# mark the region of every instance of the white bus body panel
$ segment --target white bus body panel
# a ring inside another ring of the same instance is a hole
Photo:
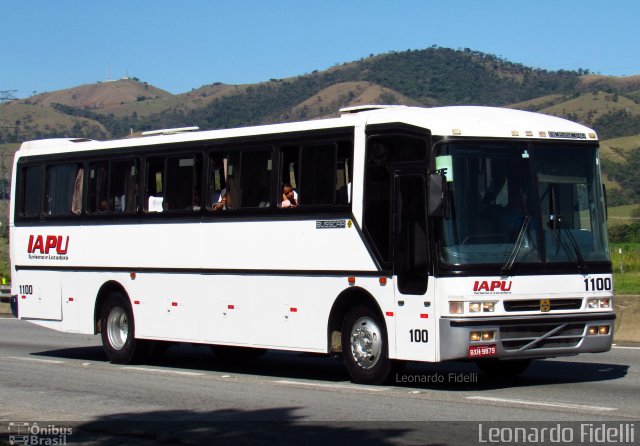
[[[361,287],[373,297],[383,314],[389,337],[389,355],[393,358],[433,361],[447,358],[448,339],[440,339],[438,325],[448,318],[448,300],[455,300],[584,296],[583,275],[513,278],[509,295],[478,295],[473,292],[474,281],[488,278],[430,278],[425,296],[400,295],[393,277],[384,286],[373,274],[378,268],[355,226],[362,226],[366,125],[402,122],[429,130],[432,135],[551,140],[550,130],[587,133],[590,140],[598,140],[593,130],[566,120],[528,112],[485,107],[448,107],[429,109],[406,107],[351,114],[335,119],[158,136],[102,142],[82,142],[61,139],[23,143],[14,161],[12,191],[16,192],[15,175],[18,157],[76,152],[80,160],[83,151],[125,149],[134,154],[148,146],[319,130],[355,128],[352,209],[354,226],[337,229],[316,229],[316,220],[263,221],[255,223],[213,217],[197,222],[120,223],[111,225],[14,226],[14,214],[10,213],[11,263],[25,268],[13,270],[12,293],[18,295],[20,317],[53,329],[94,334],[95,300],[101,287],[110,280],[121,285],[131,300],[138,336],[144,338],[263,347],[322,352],[328,352],[328,317],[336,297],[351,286]],[[55,246],[45,252],[47,236],[70,238],[62,255]],[[43,238],[42,250],[29,253],[30,236]],[[428,332],[428,342],[412,342],[409,335],[416,330]],[[341,270],[356,275],[356,285],[349,285]],[[33,285],[33,295],[19,294],[23,285]],[[507,316],[500,304],[491,316]],[[15,210],[14,193],[10,207]],[[369,273],[358,277],[357,271]]]

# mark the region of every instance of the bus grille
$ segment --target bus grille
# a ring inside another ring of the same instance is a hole
[[[500,328],[500,336],[504,350],[509,351],[519,350],[552,331],[563,325],[561,324],[541,324],[543,325],[523,326],[509,326]],[[582,323],[576,323],[572,324],[568,324],[547,338],[533,344],[527,350],[574,347],[578,345],[584,335],[586,324]]]
[[[540,299],[533,299],[531,300],[520,300],[504,301],[504,307],[506,312],[523,311],[540,311],[541,303]],[[582,308],[582,299],[550,299],[550,311],[559,310],[576,310]]]

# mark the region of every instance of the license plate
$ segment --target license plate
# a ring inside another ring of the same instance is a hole
[[[474,358],[479,357],[493,356],[497,354],[496,345],[483,345],[479,346],[469,346],[468,357]]]

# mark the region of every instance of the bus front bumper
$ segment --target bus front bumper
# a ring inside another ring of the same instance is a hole
[[[542,358],[573,355],[586,352],[602,352],[610,350],[613,339],[615,313],[605,313],[575,314],[480,318],[442,318],[439,325],[440,337],[440,360],[465,359],[479,359],[487,357],[509,359]],[[481,340],[470,340],[479,335]],[[590,334],[590,327],[592,333],[595,327],[596,334]],[[485,332],[487,339],[483,340]]]

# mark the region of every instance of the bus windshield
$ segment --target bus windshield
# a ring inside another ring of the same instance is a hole
[[[503,264],[503,271],[518,263],[570,262],[582,267],[589,262],[609,261],[603,197],[599,175],[597,147],[571,144],[493,143],[456,143],[441,145],[435,165],[445,167],[449,188],[449,203],[447,215],[443,221],[441,257],[444,262],[454,265],[490,263]]]

